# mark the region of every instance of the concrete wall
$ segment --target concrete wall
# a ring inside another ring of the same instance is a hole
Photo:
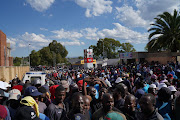
[[[6,81],[7,82],[13,79],[14,77],[15,79],[16,73],[18,77],[21,81],[23,77],[26,72],[29,72],[29,66],[11,66],[9,67],[0,67],[0,81]]]

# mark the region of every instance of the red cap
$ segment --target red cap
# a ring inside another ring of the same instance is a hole
[[[55,89],[60,85],[54,85],[52,86],[51,86],[49,90],[51,94],[51,98],[52,100],[55,99]]]
[[[167,76],[169,79],[173,79],[173,75],[172,74],[168,74]]]
[[[0,118],[1,118],[5,119],[7,116],[7,112],[6,108],[2,105],[0,105]]]
[[[83,85],[83,80],[79,80],[77,83],[78,87]],[[86,87],[87,85],[87,83],[85,82]]]
[[[13,86],[12,89],[17,89],[21,92],[23,90],[23,86],[21,85],[15,85],[17,86]]]

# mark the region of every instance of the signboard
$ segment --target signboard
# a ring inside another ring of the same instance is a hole
[[[94,58],[93,60],[93,64],[96,64],[96,60]],[[81,60],[81,64],[84,64],[84,60]]]
[[[132,56],[132,52],[127,52],[125,53],[120,53],[119,56],[120,54],[120,59],[132,59],[133,55]]]
[[[91,49],[85,49],[84,52],[84,63],[93,63],[93,50]]]

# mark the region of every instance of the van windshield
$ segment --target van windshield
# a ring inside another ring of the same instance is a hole
[[[31,84],[32,83],[33,83],[37,80],[41,80],[41,77],[39,76],[34,76],[30,77]]]

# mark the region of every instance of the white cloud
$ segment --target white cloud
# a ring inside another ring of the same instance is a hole
[[[20,48],[27,47],[27,44],[23,43],[19,43],[18,45]]]
[[[116,40],[120,40],[121,43],[123,41],[137,44],[143,43],[147,43],[148,39],[148,34],[146,33],[143,34],[132,30],[127,28],[128,27],[122,26],[122,25],[118,23],[114,23],[115,27],[114,29],[104,29],[98,32],[98,35],[102,38],[108,37],[111,38],[115,38]]]
[[[28,4],[29,3],[31,6],[31,7],[40,12],[42,12],[48,9],[55,1],[56,0],[26,0]]]
[[[180,4],[179,0],[134,0],[137,8],[141,13],[142,18],[146,20],[151,20],[149,21],[153,20],[153,17],[154,19],[157,15],[162,13],[166,11],[168,12],[172,12],[174,9],[178,9],[178,7]]]
[[[40,30],[44,31],[48,31],[48,29],[44,28],[40,28]]]
[[[113,2],[109,0],[75,0],[75,3],[84,8],[86,8],[86,12],[85,13],[86,17],[99,16],[102,14],[106,13],[110,13],[112,12],[112,8],[111,5]]]
[[[78,46],[86,44],[84,42],[76,41],[69,42],[65,42],[61,41],[60,43],[63,45],[69,46],[73,46],[78,45]]]
[[[122,22],[127,26],[132,27],[148,27],[146,26],[150,24],[147,23],[149,22],[141,18],[140,13],[140,11],[139,10],[135,11],[133,8],[133,7],[125,5],[122,7],[116,7],[117,13],[117,14],[116,18],[120,20]]]
[[[7,42],[10,43],[10,46],[12,50],[15,50],[16,46],[17,39],[13,38],[7,38]]]
[[[93,40],[98,40],[98,37],[97,32],[98,28],[86,28],[82,30],[81,31],[81,32],[86,39]]]
[[[43,43],[46,42],[50,42],[49,38],[48,40],[43,34],[36,35],[38,34],[32,33],[24,32],[26,33],[22,35],[21,34],[20,39],[28,42],[39,42]]]
[[[125,25],[125,26],[132,27],[140,27],[149,28],[151,23],[153,22],[155,17],[157,17],[158,14],[161,14],[166,11],[171,13],[172,11],[173,13],[174,9],[178,9],[178,6],[180,6],[180,2],[177,0],[134,0],[131,2],[127,2],[127,0],[121,0],[119,1],[123,4],[125,4],[120,7],[116,7],[117,12],[116,17],[116,19],[119,19],[121,23]]]
[[[76,40],[82,37],[83,35],[81,33],[72,31],[66,31],[63,29],[59,30],[55,30],[50,32],[57,34],[56,35],[52,37],[59,39],[63,39]]]

